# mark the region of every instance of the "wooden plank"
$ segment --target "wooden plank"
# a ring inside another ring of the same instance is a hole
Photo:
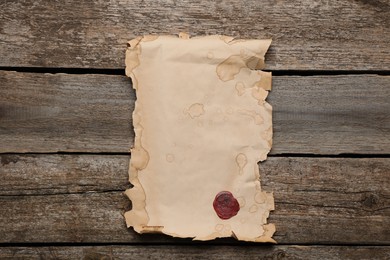
[[[292,153],[335,154],[345,153],[368,154],[390,154],[390,77],[380,76],[357,75],[355,76],[324,76],[302,77],[273,77],[273,89],[269,96],[268,102],[273,105],[274,110],[273,115],[274,142],[271,154]]]
[[[41,1],[25,0],[27,1],[1,1],[0,6],[1,13],[0,26],[0,52],[3,56],[0,62],[0,66],[112,68],[123,68],[126,42],[136,36],[149,33],[168,34],[189,31],[192,35],[223,34],[246,38],[273,38],[274,42],[268,56],[268,70],[390,70],[390,50],[388,46],[390,39],[390,6],[388,1],[347,1],[325,0],[301,0],[297,1],[277,0],[259,2],[255,0],[231,0],[210,2],[195,0],[173,1],[153,0],[121,1],[123,0],[101,1],[89,0],[83,1],[71,0],[66,2],[45,0]]]
[[[0,196],[0,204],[1,214],[0,219],[2,224],[0,228],[1,234],[0,243],[62,243],[155,243],[159,242],[182,243],[188,243],[190,239],[176,239],[162,235],[140,235],[125,227],[123,213],[130,208],[130,202],[124,196],[122,192],[104,192],[102,193],[88,193],[82,194],[22,196]],[[386,208],[379,208],[379,210],[366,210],[349,205],[348,202],[359,205],[359,201],[353,201],[357,196],[360,201],[363,196],[359,193],[353,199],[345,201],[344,205],[325,206],[300,201],[286,202],[276,201],[276,211],[272,213],[269,222],[275,224],[278,229],[273,239],[283,244],[390,244],[389,225],[390,227],[388,200]],[[335,204],[343,204],[331,195],[325,196],[319,192],[319,195]],[[234,243],[234,239],[217,239],[218,243]]]
[[[325,259],[329,260],[348,259],[386,259],[390,258],[390,248],[386,246],[298,246],[294,245],[290,246],[256,246],[252,245],[246,246],[230,246],[200,245],[188,246],[190,245],[181,245],[153,246],[155,245],[141,246],[90,246],[68,247],[0,247],[0,259],[92,259],[188,259],[281,259]]]
[[[76,152],[129,152],[134,136],[132,128],[131,114],[134,108],[135,95],[129,79],[124,76],[100,75],[77,75],[55,74],[25,73],[6,72],[2,71],[0,78],[1,85],[0,90],[0,152],[55,152],[59,151]]]
[[[128,174],[130,155],[69,155],[27,154],[23,155],[13,154],[0,154],[0,196],[43,195],[95,192],[116,191],[123,191],[130,187],[128,179]]]
[[[0,123],[0,152],[101,152],[128,153],[133,140],[131,116],[134,106],[135,95],[129,79],[124,76],[108,75],[81,75],[26,73],[0,71]],[[366,154],[390,154],[390,105],[389,76],[362,75],[352,76],[313,76],[309,77],[291,76],[274,76],[273,81],[273,89],[268,100],[273,106],[274,142],[271,154],[298,153],[331,154],[349,153]]]
[[[131,186],[127,183],[128,156],[90,155],[2,155],[0,174],[2,181],[0,185],[0,233],[0,243],[61,242],[111,243],[116,242],[138,243],[143,242],[169,242],[186,243],[189,239],[175,239],[160,235],[139,235],[130,229],[126,229],[122,214],[131,208],[131,203],[120,190]],[[277,225],[275,239],[281,244],[390,244],[390,180],[389,175],[390,159],[386,158],[355,159],[347,158],[297,158],[271,157],[260,165],[263,190],[274,191],[276,210],[272,212],[268,221]],[[219,239],[218,243],[232,243],[234,239]],[[95,178],[96,184],[91,184]]]

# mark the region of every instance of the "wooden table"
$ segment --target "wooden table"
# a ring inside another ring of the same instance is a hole
[[[2,1],[0,8],[0,258],[82,258],[87,259],[136,258],[234,258],[295,259],[390,259],[390,249],[390,2],[386,0],[299,0],[247,1],[151,0],[136,1],[114,0],[70,0],[66,1],[38,0]],[[278,245],[267,245],[240,243],[232,239],[222,239],[204,243],[158,235],[139,235],[125,227],[123,213],[131,208],[131,203],[122,192],[129,187],[127,173],[133,136],[131,116],[135,98],[130,79],[124,77],[124,54],[127,40],[139,35],[153,33],[171,34],[188,30],[192,35],[223,34],[243,38],[273,38],[273,44],[267,56],[267,70],[274,72],[273,90],[268,98],[274,109],[274,145],[267,161],[259,165],[263,188],[274,193],[276,210],[272,212],[268,222],[276,223]]]

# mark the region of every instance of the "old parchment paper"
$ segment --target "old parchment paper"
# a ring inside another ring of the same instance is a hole
[[[132,210],[125,213],[126,224],[139,233],[159,232],[176,237],[189,237],[199,240],[208,240],[220,237],[235,237],[240,240],[260,242],[276,242],[271,238],[275,230],[274,224],[266,224],[270,209],[274,209],[273,195],[261,190],[257,161],[264,161],[272,145],[272,108],[265,100],[271,87],[271,73],[259,71],[264,67],[264,56],[272,40],[238,40],[225,36],[210,36],[190,38],[188,34],[183,33],[178,36],[158,36],[152,35],[139,37],[130,41],[126,53],[126,75],[131,77],[137,96],[133,118],[135,141],[131,154],[129,178],[134,187],[125,192],[132,202]],[[239,212],[228,220],[220,219],[213,207],[213,202],[217,194],[222,191],[230,191],[239,203]]]

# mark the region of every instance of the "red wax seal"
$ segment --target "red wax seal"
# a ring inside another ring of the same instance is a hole
[[[217,194],[214,200],[213,205],[214,209],[219,217],[219,218],[224,219],[229,219],[237,214],[240,208],[238,201],[234,197],[231,192],[227,191],[222,191]]]

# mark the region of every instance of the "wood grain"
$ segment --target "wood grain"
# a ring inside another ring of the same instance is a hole
[[[0,259],[83,259],[87,260],[98,259],[199,259],[267,259],[271,260],[292,259],[325,259],[329,260],[344,259],[358,259],[362,260],[381,259],[386,259],[390,258],[390,248],[385,246],[293,246],[252,246],[222,246],[202,245],[190,246],[184,245],[176,246],[168,245],[163,247],[154,245],[142,246],[105,246],[53,247],[0,247]]]
[[[59,155],[41,154],[37,155],[28,154],[24,155],[12,154],[0,154],[0,192],[0,196],[41,195],[97,192],[122,191],[130,187],[128,179],[128,174],[130,155]]]
[[[1,122],[0,135],[0,152],[55,152],[59,151],[76,152],[129,152],[133,139],[134,134],[132,128],[131,114],[134,108],[135,95],[129,79],[124,76],[96,75],[41,74],[37,73],[18,73],[1,71],[0,78],[1,85],[0,90],[0,118]]]
[[[2,155],[0,171],[2,178],[0,185],[0,233],[0,243],[62,242],[107,243],[162,243],[187,243],[189,239],[176,239],[161,235],[139,235],[130,229],[126,229],[122,214],[131,208],[131,204],[121,190],[131,187],[127,182],[128,156],[100,155]],[[276,210],[272,212],[268,221],[277,225],[275,238],[280,244],[390,244],[390,180],[389,175],[390,159],[386,158],[353,159],[349,158],[299,158],[271,157],[260,165],[263,190],[274,192]],[[219,239],[217,243],[234,243],[234,239]]]
[[[275,76],[269,102],[273,105],[274,141],[271,157],[259,165],[263,190],[274,191],[276,210],[272,212],[268,221],[277,225],[276,240],[283,245],[274,246],[246,244],[230,239],[221,239],[207,243],[197,242],[160,235],[140,235],[125,227],[123,213],[131,208],[131,203],[122,192],[130,186],[127,173],[133,137],[131,114],[134,108],[135,94],[127,77],[115,75],[20,73],[0,70],[0,154],[0,185],[0,259],[133,259],[196,259],[203,258],[226,259],[390,259],[390,158],[379,158],[390,153],[390,77],[374,75],[310,76]],[[142,34],[174,34],[184,30],[193,35],[223,34],[243,38],[274,38],[266,58],[268,70],[316,71],[390,72],[390,3],[386,0],[367,1],[307,0],[290,1],[286,0],[257,1],[253,0],[200,1],[152,0],[90,0],[78,1],[25,0],[21,1],[0,1],[0,68],[25,67],[64,68],[123,69],[126,41]],[[368,158],[282,157],[290,154],[315,154],[321,156],[340,154],[372,155]],[[9,154],[14,153],[52,153],[75,152],[80,154]],[[51,246],[45,243],[72,243],[76,246]],[[127,245],[92,246],[86,243]]]
[[[144,0],[131,1],[115,0],[58,1],[46,0],[26,0],[22,1],[0,1],[1,18],[0,23],[0,52],[3,56],[0,61],[0,66],[35,67],[111,68],[123,68],[126,42],[136,36],[150,33],[155,34],[171,34],[186,30],[193,35],[216,34],[224,34],[242,38],[273,38],[273,44],[267,56],[269,70],[390,70],[390,50],[388,46],[390,39],[390,3],[386,0],[369,1],[307,0],[292,1],[284,0],[260,1],[252,0],[241,1],[237,0],[215,1],[186,0],[182,1]]]
[[[133,134],[131,116],[134,106],[135,96],[130,80],[124,76],[110,75],[81,75],[26,73],[0,71],[0,138],[0,152],[99,152],[128,153],[133,142]],[[268,100],[273,106],[273,114],[274,142],[271,154],[299,153],[318,154],[338,154],[345,153],[368,154],[390,154],[390,105],[389,76],[361,75],[353,76],[277,76],[273,77],[273,89]]]

